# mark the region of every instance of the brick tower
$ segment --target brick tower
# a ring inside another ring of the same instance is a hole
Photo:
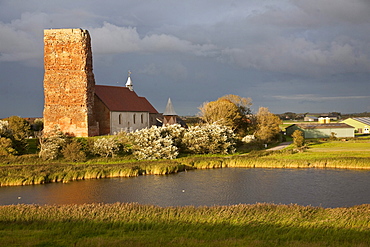
[[[90,36],[87,30],[77,29],[53,29],[49,30],[44,30],[44,94],[45,98],[44,105],[44,132],[47,133],[53,130],[58,126],[61,131],[70,135],[84,137],[98,135],[99,130],[98,124],[95,120],[93,111],[94,107],[95,83],[92,64],[92,57]]]

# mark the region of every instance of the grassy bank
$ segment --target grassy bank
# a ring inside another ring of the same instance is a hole
[[[297,153],[290,149],[279,151],[254,151],[247,154],[224,156],[192,156],[184,157],[173,160],[145,161],[138,161],[127,159],[102,159],[92,160],[87,163],[51,163],[39,164],[40,160],[30,156],[29,160],[21,160],[8,164],[4,164],[0,165],[0,186],[7,186],[37,184],[56,182],[66,182],[77,180],[96,178],[121,177],[127,177],[151,174],[161,175],[174,173],[183,171],[187,169],[201,169],[231,167],[239,167],[252,168],[256,167],[265,168],[333,168],[356,169],[370,169],[370,144],[369,140],[357,141],[337,142],[312,142],[306,152]]]
[[[2,246],[370,246],[370,205],[365,205],[348,208],[325,209],[317,207],[306,207],[295,205],[276,205],[266,204],[202,207],[169,207],[165,208],[134,204],[97,204],[50,206],[24,205],[0,206],[0,242]]]

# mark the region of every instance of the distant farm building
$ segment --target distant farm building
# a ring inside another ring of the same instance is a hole
[[[53,130],[57,127],[63,132],[75,136],[79,136],[83,137],[100,135],[113,134],[120,131],[132,131],[155,125],[158,112],[149,102],[146,98],[138,96],[133,90],[132,82],[129,74],[126,85],[126,87],[119,87],[95,85],[92,62],[91,42],[89,34],[87,30],[77,29],[52,29],[44,31],[44,66],[45,70],[44,79],[44,94],[45,98],[44,109],[44,132],[49,132]]]
[[[349,125],[355,128],[355,130],[357,133],[366,134],[370,134],[370,117],[359,117],[357,118],[349,118],[342,121],[341,122]]]
[[[320,119],[331,119],[328,121],[337,121],[340,117],[341,116],[337,113],[306,113],[304,117],[304,121],[310,122],[314,122],[319,120]]]
[[[318,117],[312,116],[305,116],[304,119],[304,121],[311,122],[313,122],[318,121]]]
[[[331,134],[335,132],[335,136],[339,138],[352,137],[354,137],[354,132],[355,128],[344,123],[331,123],[323,124],[315,123],[307,124],[309,123],[305,124],[294,124],[290,126],[287,127],[286,130],[287,135],[292,135],[295,130],[299,130],[303,132],[305,138],[327,138],[333,135]]]

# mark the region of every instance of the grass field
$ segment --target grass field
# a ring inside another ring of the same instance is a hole
[[[0,246],[7,246],[177,246],[347,246],[370,246],[370,205],[365,205],[348,208],[340,208],[328,209],[307,206],[262,204],[246,205],[203,207],[169,207],[163,208],[155,206],[132,204],[95,204],[51,206],[24,205],[0,206]]]

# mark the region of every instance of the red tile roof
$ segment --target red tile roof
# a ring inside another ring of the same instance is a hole
[[[150,103],[145,97],[139,97],[134,91],[130,91],[128,88],[124,87],[111,86],[95,85],[95,93],[102,101],[107,107],[111,111],[115,111],[126,112],[124,111],[133,112],[141,112],[158,113],[157,111]]]

